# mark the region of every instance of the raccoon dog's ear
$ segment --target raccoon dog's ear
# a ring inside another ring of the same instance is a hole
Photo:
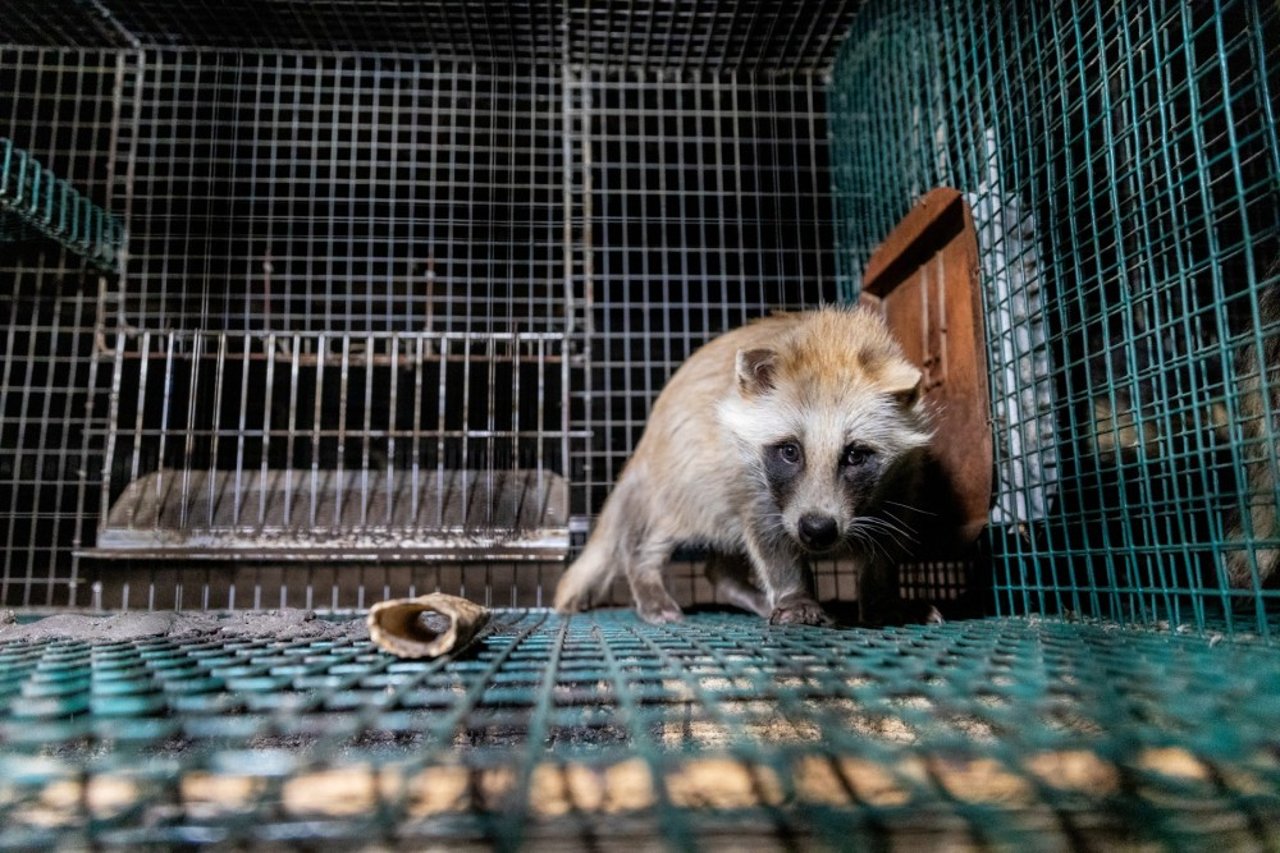
[[[881,379],[881,383],[885,390],[896,398],[899,402],[905,406],[913,405],[920,397],[923,376],[920,370],[913,365],[905,361],[899,361],[888,365]]]
[[[739,390],[745,398],[765,393],[772,389],[775,383],[776,354],[770,349],[754,349],[737,351],[735,366]]]

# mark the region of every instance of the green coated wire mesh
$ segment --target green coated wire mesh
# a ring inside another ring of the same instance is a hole
[[[856,20],[836,62],[830,96],[841,283],[851,295],[869,253],[922,193],[946,184],[966,193],[979,233],[998,486],[990,530],[1000,613],[1056,613],[1274,634],[1280,596],[1273,573],[1280,552],[1275,431],[1280,359],[1280,155],[1276,117],[1280,83],[1280,6],[1264,2],[871,3]]]
[[[486,634],[455,658],[410,662],[379,652],[346,623],[308,624],[300,637],[205,632],[111,640],[105,623],[96,639],[31,639],[0,642],[0,845],[237,843],[326,838],[334,842],[408,841],[423,836],[514,845],[540,838],[649,838],[679,848],[739,839],[782,846],[807,837],[844,849],[860,841],[929,841],[1028,849],[1107,841],[1192,845],[1215,838],[1263,847],[1280,841],[1280,770],[1274,753],[1274,710],[1280,702],[1280,660],[1267,645],[1108,625],[1011,618],[873,631],[779,628],[735,615],[703,612],[675,625],[649,626],[629,612],[607,611],[565,619],[542,611],[499,611]]]
[[[108,272],[115,269],[119,252],[124,240],[124,228],[120,221],[49,170],[23,150],[14,146],[11,140],[0,137],[0,243],[42,236],[55,241],[82,256],[90,263]]]
[[[14,50],[12,80],[49,79],[14,104],[54,104],[73,132],[54,146],[80,172],[110,159],[97,183],[135,192],[132,261],[120,319],[171,310],[199,329],[215,319],[171,270],[179,258],[210,280],[210,248],[142,250],[181,238],[165,224],[183,204],[206,210],[186,146],[165,147],[170,117],[161,107],[213,98],[244,106],[245,145],[276,164],[257,106],[379,79],[369,112],[332,110],[334,140],[374,115],[396,127],[405,91],[432,94],[410,114],[432,133],[456,118],[448,142],[416,147],[431,168],[372,188],[389,198],[465,200],[424,216],[469,234],[477,200],[493,189],[516,221],[532,210],[554,249],[580,221],[602,235],[580,266],[599,278],[600,342],[616,345],[587,391],[616,395],[622,414],[580,421],[607,438],[590,485],[605,487],[656,388],[698,336],[738,315],[828,295],[825,171],[833,172],[840,287],[852,298],[865,260],[917,197],[940,184],[965,192],[980,233],[998,485],[989,536],[998,618],[874,630],[777,627],[744,615],[702,611],[660,627],[612,610],[564,618],[539,610],[501,610],[475,644],[446,660],[402,661],[375,650],[358,622],[274,613],[74,615],[0,626],[0,847],[371,846],[600,846],[904,847],[1280,849],[1280,671],[1275,409],[1280,403],[1280,146],[1277,128],[1280,6],[1263,0],[868,3],[758,4],[578,4],[526,21],[499,4],[339,4],[314,11],[307,39],[232,13],[186,15],[174,4],[93,4],[93,19],[53,27],[39,3],[20,4],[16,33],[36,28],[70,43],[133,45],[106,55]],[[244,259],[280,281],[291,257],[311,264],[329,238],[295,227],[314,213],[333,219],[333,183],[288,175],[277,198],[300,202],[272,222],[291,251]],[[47,353],[12,332],[4,382],[26,465],[59,441],[20,378]],[[523,125],[534,114],[533,207],[504,191],[505,173],[474,136]],[[295,280],[326,297],[299,300],[301,318],[328,304],[320,331],[359,327],[356,301],[309,265]],[[507,251],[529,273],[562,267],[559,251],[499,236],[460,265],[469,281]],[[97,475],[83,458],[107,428],[101,410],[85,437],[65,438],[56,489]],[[32,546],[3,572],[26,606],[38,580],[52,605],[56,578]],[[404,25],[438,16],[447,61],[367,52],[424,45]],[[521,61],[563,60],[533,82],[472,66],[531,44]],[[468,295],[444,323],[493,322],[492,302]],[[335,270],[368,254],[362,231],[338,247]],[[446,259],[427,252],[415,269],[431,283]],[[172,563],[176,607],[195,571]],[[815,86],[836,44],[842,44],[826,95]],[[416,565],[408,585],[450,585]],[[11,115],[50,123],[49,110],[14,106]],[[33,498],[34,519],[71,517]],[[283,140],[298,141],[291,122],[272,120]],[[205,113],[210,128],[227,129],[221,108]],[[89,343],[97,320],[76,320]],[[105,367],[86,387],[111,386]]]

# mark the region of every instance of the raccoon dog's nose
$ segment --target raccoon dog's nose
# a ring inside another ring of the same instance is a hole
[[[835,543],[838,537],[838,526],[836,520],[828,516],[817,514],[806,514],[800,518],[798,528],[799,538],[805,546],[817,549],[826,549]]]

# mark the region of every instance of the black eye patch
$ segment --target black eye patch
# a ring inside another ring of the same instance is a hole
[[[764,448],[762,460],[767,483],[777,505],[784,505],[793,490],[795,481],[805,469],[805,461],[803,449],[799,443],[794,441],[786,441]]]

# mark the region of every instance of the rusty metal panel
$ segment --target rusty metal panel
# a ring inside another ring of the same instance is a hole
[[[959,191],[941,187],[926,194],[892,232],[870,259],[864,278],[863,301],[879,307],[910,359],[924,371],[924,396],[934,410],[938,438],[934,451],[957,496],[966,539],[975,538],[986,524],[992,500],[993,474],[992,434],[979,275],[977,237],[970,211]]]

